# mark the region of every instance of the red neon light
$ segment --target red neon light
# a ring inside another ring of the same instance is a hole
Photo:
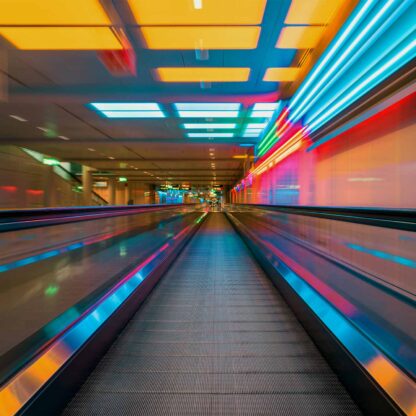
[[[17,191],[17,187],[15,186],[0,186],[0,190],[2,190],[8,192],[15,192]]]

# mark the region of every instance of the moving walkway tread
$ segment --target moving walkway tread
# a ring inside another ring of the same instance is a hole
[[[308,335],[222,213],[211,213],[205,222],[109,350],[64,411],[64,415],[307,415],[357,415],[361,413]]]

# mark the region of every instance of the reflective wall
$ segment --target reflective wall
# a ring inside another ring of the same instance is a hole
[[[403,208],[416,208],[416,189],[414,185],[416,168],[416,131],[415,122],[416,94],[412,94],[340,135],[310,151],[310,144],[305,144],[302,148],[262,174],[254,176],[238,191],[232,191],[233,202],[242,203],[285,205],[355,206]]]

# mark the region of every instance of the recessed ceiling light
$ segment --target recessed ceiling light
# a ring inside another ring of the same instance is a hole
[[[246,129],[263,129],[268,125],[267,121],[266,123],[250,123],[246,125]]]
[[[186,129],[233,129],[237,126],[236,125],[235,123],[186,123],[181,126]]]
[[[141,32],[145,41],[147,48],[154,50],[229,50],[256,49],[261,31],[261,26],[178,26],[173,32],[171,27],[153,26],[141,27]]]
[[[176,110],[194,111],[207,110],[219,111],[228,110],[239,110],[241,106],[241,103],[174,103]]]
[[[116,158],[110,156],[110,157],[107,158],[113,160]]]
[[[27,122],[27,120],[19,116],[15,115],[10,115],[10,117],[21,122]]]
[[[257,137],[260,135],[257,133],[245,133],[244,132],[243,137]]]
[[[101,114],[102,114],[108,118],[129,118],[133,119],[138,118],[166,118],[165,114],[161,111],[102,111]]]
[[[256,103],[253,107],[252,109],[255,111],[262,110],[275,110],[279,107],[280,103],[281,102],[275,102],[271,103]]]
[[[139,25],[166,25],[170,26],[197,25],[256,25],[261,24],[266,4],[266,0],[238,0],[238,8],[235,1],[213,0],[202,0],[202,8],[196,8],[195,5],[199,6],[199,0],[194,0],[193,7],[189,7],[192,2],[187,1],[158,0],[153,2],[148,0],[128,0],[131,9],[136,20]]]
[[[116,102],[108,103],[95,103],[89,104],[98,110],[103,111],[161,111],[160,107],[158,103],[120,103]]]
[[[311,49],[315,47],[321,39],[326,28],[325,26],[290,26],[282,29],[277,42],[276,48],[285,49]]]
[[[0,27],[0,35],[4,36],[7,40],[17,48],[23,50],[119,50],[124,48],[110,27],[65,27],[47,26],[45,27],[23,26]]]
[[[63,140],[66,140],[67,141],[71,139],[65,136],[59,136],[57,137]]]
[[[2,8],[0,16],[0,25],[19,25],[26,26],[47,25],[66,26],[64,25],[83,26],[107,26],[112,24],[99,0],[73,0],[69,1],[63,0],[59,0],[25,1],[7,0],[9,1],[2,1]]]
[[[211,117],[216,118],[234,118],[238,117],[239,111],[178,111],[178,113],[179,117],[184,118],[207,118]]]
[[[90,148],[88,148],[89,151],[94,152],[95,150],[96,149]]]
[[[294,81],[297,77],[299,72],[299,68],[295,67],[282,67],[280,68],[268,68],[263,78],[263,81],[282,82],[290,82]]]
[[[307,25],[327,24],[335,13],[335,11],[346,1],[342,0],[334,0],[330,1],[326,0],[309,0],[306,2],[303,0],[292,0],[288,13],[285,20],[285,24],[302,25],[302,24]]]
[[[255,118],[270,118],[273,116],[274,112],[275,111],[252,111],[250,115],[250,117]]]
[[[247,82],[250,75],[250,68],[246,67],[160,67],[155,70],[156,79],[165,82],[176,82],[180,83],[185,82],[197,83],[204,82]]]
[[[187,133],[187,137],[192,138],[229,138],[234,137],[234,133]]]
[[[47,132],[50,130],[47,128],[38,126],[37,128],[36,126],[37,129],[41,131],[46,133]]]
[[[247,129],[243,132],[246,133],[250,134],[251,133],[255,134],[259,134],[264,130],[262,129]]]
[[[193,0],[193,4],[195,9],[199,10],[202,9],[202,0]]]

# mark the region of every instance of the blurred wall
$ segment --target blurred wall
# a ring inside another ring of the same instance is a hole
[[[82,194],[72,191],[72,184],[68,182],[53,172],[53,167],[44,165],[27,154],[18,147],[10,146],[0,146],[0,209],[27,208],[38,208],[52,206],[72,206],[83,205],[83,201]]]
[[[233,201],[245,203],[303,205],[348,206],[364,206],[402,208],[416,208],[416,129],[415,120],[416,94],[413,94],[324,144],[311,151],[307,151],[308,143],[301,149],[261,175],[253,178],[251,186],[247,186],[238,192],[232,192]]]
[[[133,200],[133,204],[155,204],[155,193],[152,185],[144,183],[134,182],[117,182],[116,185],[116,196],[115,194],[116,202],[115,200],[116,205],[127,205],[129,200]],[[106,201],[110,201],[109,188],[97,188],[93,187],[94,191],[106,200]]]

